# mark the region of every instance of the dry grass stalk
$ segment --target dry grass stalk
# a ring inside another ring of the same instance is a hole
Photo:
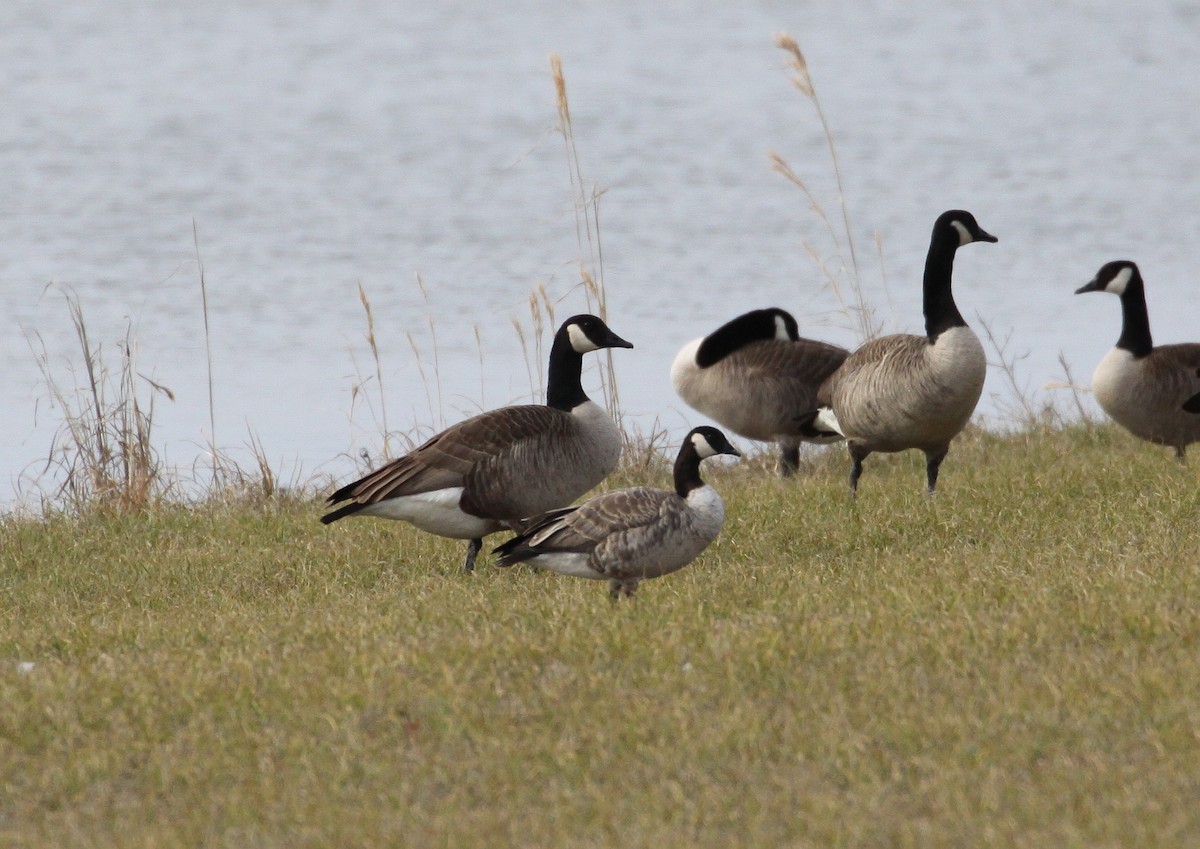
[[[420,375],[425,394],[431,421],[441,423],[441,416],[435,411],[432,393],[430,389],[430,382],[425,370],[423,359],[420,350],[414,337],[410,331],[406,331],[406,336],[414,356],[414,361]]]
[[[793,84],[810,99],[818,116],[826,142],[835,175],[846,236],[855,278],[858,278],[859,271],[853,237],[849,222],[849,218],[840,166],[833,137],[810,74],[806,62],[794,37],[786,33],[781,33],[776,36],[776,44],[789,54],[789,65],[794,70]]]
[[[511,322],[517,334],[527,371],[528,380],[535,398],[541,398],[544,390],[541,386],[541,375],[540,362],[535,352],[532,365],[528,340],[525,329],[518,319],[512,317]],[[537,350],[540,350],[540,338],[535,341],[535,345],[539,346]],[[537,369],[537,376],[535,379],[534,369]]]
[[[208,402],[210,430],[209,435],[210,445],[216,445],[215,424],[215,396],[213,374],[213,362],[206,281],[204,267],[199,247],[198,228],[196,221],[192,220],[194,245],[201,297],[206,356]]]
[[[358,299],[363,308],[367,326],[365,336],[372,359],[371,375],[365,375],[352,351],[351,356],[355,366],[356,379],[351,386],[351,399],[350,420],[353,425],[356,410],[361,402],[365,406],[373,422],[373,429],[379,432],[381,439],[381,456],[385,459],[393,457],[392,436],[388,422],[386,396],[382,374],[382,357],[376,332],[372,305],[364,287],[360,284],[358,288]],[[363,449],[364,463],[370,464],[370,451]],[[367,391],[373,382],[376,388],[374,393]],[[415,348],[415,342],[409,334],[409,343]],[[420,359],[418,355],[417,360],[420,368]]]
[[[977,313],[976,318],[983,329],[988,343],[996,354],[996,361],[987,364],[999,370],[1004,376],[1009,396],[1007,400],[994,393],[992,395],[998,409],[1019,426],[1031,429],[1039,427],[1045,420],[1048,410],[1037,411],[1030,397],[1028,388],[1017,381],[1016,366],[1017,362],[1028,357],[1028,352],[1017,355],[1009,353],[1012,335],[1011,331],[1002,339],[994,332],[990,323]]]
[[[386,396],[382,374],[381,357],[376,334],[372,308],[369,299],[363,286],[359,283],[358,288],[359,300],[363,307],[367,323],[366,339],[371,352],[374,365],[374,371],[379,401],[379,422],[382,429],[384,445],[384,454],[388,457],[388,437],[389,431],[386,404]]]
[[[588,184],[583,176],[574,135],[566,84],[560,55],[551,53],[550,60],[551,75],[554,82],[560,131],[564,139],[570,183],[574,199],[577,239],[581,250],[580,275],[589,308],[607,322],[607,302],[603,263],[603,254],[599,218],[599,200],[603,193],[593,184]],[[612,354],[610,349],[604,358],[601,373],[601,390],[606,408],[613,417],[620,421],[620,406]]]
[[[807,184],[778,153],[772,151],[770,155],[772,169],[801,189],[813,210],[817,214],[836,249],[841,252],[843,243],[850,260],[848,268],[843,261],[843,269],[849,277],[849,285],[853,292],[853,298],[847,298],[842,289],[841,274],[831,273],[826,262],[820,262],[822,270],[844,311],[864,338],[872,338],[880,333],[881,325],[874,317],[874,310],[867,302],[863,291],[853,232],[850,224],[842,174],[833,136],[819,99],[806,61],[795,38],[786,32],[775,36],[775,44],[788,54],[788,67],[792,72],[790,80],[794,87],[810,100],[814,107],[825,139],[836,183],[841,214],[841,232],[833,225],[832,220]],[[809,247],[810,252],[816,254],[815,249]]]
[[[1083,402],[1083,396],[1091,393],[1090,387],[1081,384],[1076,381],[1064,353],[1060,352],[1058,356],[1058,362],[1062,366],[1064,375],[1062,380],[1051,381],[1042,388],[1047,389],[1066,389],[1070,390],[1076,414],[1076,421],[1084,425],[1090,432],[1096,424],[1092,414]]]
[[[160,394],[174,401],[171,389],[138,373],[135,342],[129,325],[119,345],[120,363],[114,372],[104,364],[102,345],[92,344],[78,297],[68,290],[66,300],[80,350],[84,380],[67,389],[56,379],[43,341],[35,334],[42,351],[35,354],[53,406],[57,406],[64,420],[53,438],[43,475],[54,468],[63,479],[50,500],[78,511],[97,506],[124,511],[144,509],[162,497],[169,485],[152,442],[155,397]],[[139,397],[139,384],[144,382],[150,391],[146,398]]]

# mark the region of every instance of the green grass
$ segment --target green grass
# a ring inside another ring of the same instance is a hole
[[[302,501],[157,508],[149,512],[0,522],[0,846],[520,847],[1155,847],[1200,845],[1200,472],[1109,427],[1003,437],[974,431],[953,447],[935,503],[926,502],[919,454],[869,458],[857,505],[847,498],[844,452],[818,453],[797,481],[777,481],[760,460],[709,473],[730,507],[719,542],[683,572],[643,584],[635,603],[610,604],[604,585],[518,569],[460,573],[463,545],[372,519],[320,526],[318,504]]]

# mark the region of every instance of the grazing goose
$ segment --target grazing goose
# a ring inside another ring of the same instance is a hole
[[[795,317],[780,308],[753,310],[731,320],[706,337],[694,340],[682,348],[672,364],[671,379],[675,391],[686,404],[737,434],[748,439],[777,442],[780,450],[779,470],[788,477],[798,468],[801,441],[831,442],[827,436],[809,437],[800,434],[796,418],[817,406],[816,393],[822,382],[845,360],[849,352],[838,346],[800,337]]]
[[[581,385],[582,354],[602,348],[634,347],[611,331],[599,317],[585,314],[566,319],[555,335],[549,358],[546,404],[509,406],[486,412],[451,426],[406,455],[337,490],[327,499],[330,505],[349,502],[320,518],[326,524],[351,515],[375,516],[406,521],[427,532],[446,537],[470,540],[464,568],[472,570],[484,536],[507,527],[517,531],[523,518],[570,503],[603,480],[617,465],[621,449],[621,432],[607,412],[588,398]]]
[[[860,347],[825,381],[818,394],[819,408],[801,419],[807,433],[833,432],[845,436],[852,461],[850,488],[855,494],[864,459],[874,452],[895,452],[915,448],[924,451],[927,461],[927,492],[934,494],[940,466],[952,439],[965,427],[979,399],[985,379],[986,361],[981,343],[960,314],[952,294],[952,266],[957,248],[977,241],[996,242],[997,238],[984,231],[969,212],[953,209],[940,215],[934,225],[924,273],[925,335],[895,334],[872,340]]]
[[[1142,277],[1136,264],[1130,261],[1113,261],[1104,265],[1091,282],[1076,290],[1076,294],[1091,292],[1108,292],[1120,296],[1123,316],[1122,330],[1116,345],[1099,363],[1092,377],[1093,391],[1099,404],[1109,416],[1136,436],[1153,443],[1172,446],[1178,459],[1184,461],[1186,445],[1200,440],[1200,343],[1178,344],[1153,347]]]
[[[640,580],[672,573],[691,562],[715,539],[724,521],[724,501],[699,475],[700,460],[719,454],[741,455],[718,429],[703,425],[692,430],[684,440],[674,465],[674,492],[643,487],[611,491],[594,497],[577,506],[551,511],[531,520],[523,533],[496,548],[500,567],[524,561],[559,574],[610,581],[610,597],[633,596]]]

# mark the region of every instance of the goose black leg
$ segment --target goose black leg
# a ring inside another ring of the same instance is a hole
[[[473,572],[475,567],[476,558],[482,547],[482,538],[476,538],[469,541],[464,567],[465,571],[469,572]]]
[[[932,496],[935,494],[936,486],[938,478],[940,466],[948,452],[948,447],[937,452],[931,453],[926,452],[927,462],[927,495]]]
[[[865,450],[860,446],[851,442],[848,447],[852,462],[852,466],[849,479],[851,494],[855,498],[857,494],[858,482],[863,470],[863,461],[871,452]]]
[[[779,459],[779,471],[781,476],[787,478],[793,476],[799,468],[799,446],[781,446],[781,451]]]
[[[1186,454],[1185,456],[1186,447],[1182,445],[1175,445],[1175,457],[1178,462],[1182,463],[1186,463]]]

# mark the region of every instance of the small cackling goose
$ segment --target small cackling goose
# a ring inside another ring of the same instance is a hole
[[[925,452],[927,463],[927,492],[934,494],[940,466],[952,439],[965,427],[981,395],[987,364],[981,343],[960,314],[952,294],[952,265],[958,248],[976,241],[996,242],[997,238],[984,231],[969,212],[953,209],[940,215],[934,225],[924,273],[925,335],[897,334],[874,339],[859,348],[825,381],[818,394],[819,409],[801,418],[808,434],[833,432],[845,436],[852,461],[850,488],[855,494],[864,459],[874,452],[895,452],[915,448]]]
[[[486,412],[451,426],[406,455],[335,491],[327,500],[330,505],[349,502],[320,518],[326,524],[351,515],[375,516],[406,521],[427,532],[446,537],[470,540],[464,568],[472,570],[484,536],[506,528],[518,530],[522,519],[550,509],[567,505],[602,481],[615,468],[621,453],[621,433],[612,418],[586,395],[581,384],[582,354],[602,348],[633,348],[631,344],[613,333],[599,317],[585,314],[567,319],[556,332],[549,357],[546,404],[509,406]]]
[[[771,308],[750,311],[724,324],[708,336],[690,342],[680,350],[670,370],[674,390],[686,404],[744,438],[776,442],[780,450],[779,470],[786,477],[798,468],[800,442],[830,442],[841,437],[801,435],[796,418],[817,406],[816,395],[819,385],[847,358],[849,351],[832,344],[800,338],[796,319],[783,309]]]
[[[1136,263],[1124,260],[1106,263],[1091,281],[1075,293],[1108,292],[1120,296],[1123,316],[1122,330],[1115,347],[1100,361],[1092,377],[1093,391],[1099,404],[1108,415],[1134,435],[1150,442],[1174,447],[1177,459],[1183,461],[1187,444],[1200,441],[1200,344],[1195,343],[1154,346],[1150,332],[1143,279]]]
[[[551,511],[531,520],[522,534],[496,548],[500,567],[524,561],[559,574],[609,581],[611,597],[633,596],[640,580],[658,577],[678,570],[692,561],[717,537],[724,520],[724,503],[715,490],[701,479],[698,468],[703,459],[719,454],[741,455],[718,429],[703,425],[692,430],[684,440],[674,465],[674,492],[642,487],[604,492],[577,506]]]

